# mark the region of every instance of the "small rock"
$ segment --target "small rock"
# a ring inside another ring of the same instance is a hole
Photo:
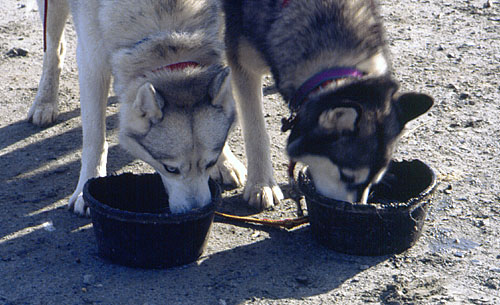
[[[227,302],[225,300],[221,299],[219,299],[219,305],[227,305]]]
[[[496,278],[490,278],[485,282],[485,286],[489,288],[494,290],[498,290],[500,287],[500,280]]]
[[[257,238],[261,235],[259,231],[255,231],[251,236],[251,238],[255,239],[256,238]]]
[[[459,95],[459,99],[462,100],[469,98],[471,96],[467,93],[462,93]]]
[[[94,281],[94,276],[89,274],[87,274],[83,276],[83,284],[88,285],[92,285]]]
[[[305,276],[299,276],[294,279],[299,283],[299,284],[307,286],[309,283],[309,279]]]
[[[56,229],[54,226],[52,221],[48,221],[43,224],[43,229],[49,232],[53,232],[57,230]]]
[[[445,48],[441,45],[440,44],[437,48],[437,51],[443,51],[444,49]]]
[[[471,121],[467,122],[464,126],[464,128],[473,128],[477,127],[478,123],[474,121]]]
[[[369,269],[369,265],[360,265],[359,268],[361,270],[365,270]]]
[[[448,185],[446,189],[445,189],[442,191],[446,194],[451,194],[453,187],[452,189],[452,185]]]
[[[9,57],[23,57],[27,56],[28,52],[29,51],[19,48],[12,48],[5,54]]]
[[[488,0],[483,4],[483,8],[491,8],[492,5],[490,0]]]
[[[463,252],[459,251],[458,251],[454,253],[454,256],[461,258],[464,258],[465,256],[465,254]]]

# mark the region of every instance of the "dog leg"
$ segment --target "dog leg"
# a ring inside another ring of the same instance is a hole
[[[79,37],[77,51],[77,59],[79,74],[80,96],[83,138],[82,148],[81,169],[77,187],[69,201],[69,209],[80,215],[89,214],[89,210],[85,205],[82,196],[83,187],[87,180],[94,177],[106,175],[107,145],[105,138],[105,120],[106,100],[108,95],[110,83],[110,72],[103,49],[99,44],[98,40],[91,37],[80,37],[88,33],[79,33]],[[88,41],[88,45],[84,44]]]
[[[245,185],[247,171],[245,167],[234,155],[230,149],[227,143],[226,143],[216,165],[214,167],[211,172],[211,178],[219,181],[226,184],[238,187]]]
[[[47,12],[47,21],[46,28],[47,32],[46,43],[46,50],[44,54],[42,74],[35,99],[28,113],[27,119],[35,125],[44,126],[53,123],[56,119],[58,112],[58,99],[59,77],[63,66],[65,51],[64,26],[68,15],[68,5],[67,0],[51,0],[49,3],[49,8]],[[43,0],[38,0],[38,5],[42,20],[44,15],[45,7]]]
[[[246,71],[240,66],[232,69],[233,76],[232,78],[234,91],[243,131],[248,162],[247,167],[248,173],[247,182],[244,191],[244,198],[250,205],[260,209],[264,209],[279,203],[283,198],[283,194],[274,179],[272,164],[270,158],[270,143],[266,128],[262,110],[262,86],[260,74]]]

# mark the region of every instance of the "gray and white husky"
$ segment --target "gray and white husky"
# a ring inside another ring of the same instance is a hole
[[[37,95],[27,117],[36,125],[44,126],[55,121],[57,114],[57,96],[59,79],[65,50],[63,35],[65,21],[71,9],[78,39],[77,49],[83,134],[82,165],[78,184],[69,201],[69,208],[80,214],[88,213],[81,196],[83,186],[89,178],[106,175],[107,144],[105,138],[105,111],[111,76],[114,76],[114,90],[120,101],[120,144],[132,154],[150,164],[161,176],[168,194],[172,212],[177,213],[210,203],[210,193],[208,185],[209,174],[221,177],[225,183],[240,184],[244,182],[246,170],[225,145],[226,138],[236,116],[229,78],[230,70],[223,63],[223,44],[220,38],[220,8],[216,0],[147,0],[143,1],[125,0],[50,0],[47,12],[47,49],[44,55],[43,71]],[[44,1],[38,0],[41,15],[44,16]]]
[[[261,104],[262,100],[261,85],[262,74],[271,71],[278,90],[287,102],[292,113],[290,119],[284,121],[284,130],[291,130],[287,145],[287,152],[291,159],[308,165],[315,185],[320,194],[339,200],[366,202],[370,186],[382,176],[389,162],[396,142],[406,123],[424,113],[433,105],[433,99],[426,95],[417,93],[399,94],[398,86],[391,76],[391,67],[382,24],[375,1],[371,0],[223,0],[226,22],[226,44],[228,61],[232,69],[232,76],[235,98],[239,109],[245,139],[248,164],[248,173],[244,196],[256,208],[266,208],[281,200],[283,196],[273,177],[273,172],[269,154],[269,139],[266,133]]]

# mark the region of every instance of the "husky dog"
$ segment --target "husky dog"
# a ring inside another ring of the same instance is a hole
[[[235,109],[230,81],[230,69],[223,64],[223,44],[220,38],[220,8],[216,0],[148,0],[144,1],[122,0],[50,0],[47,12],[47,49],[44,56],[43,71],[38,92],[27,118],[37,125],[48,125],[56,120],[58,82],[64,55],[63,29],[67,16],[71,9],[78,38],[77,59],[79,74],[83,135],[82,165],[78,184],[69,201],[69,208],[82,215],[88,212],[81,195],[84,184],[89,178],[106,175],[107,145],[105,139],[105,111],[111,76],[114,76],[114,90],[120,101],[120,144],[132,154],[148,163],[160,174],[169,197],[171,212],[178,213],[209,203],[211,198],[208,183],[209,175],[221,177],[224,183],[239,184],[244,182],[246,170],[225,145],[226,138],[235,118]],[[44,17],[44,2],[39,0],[40,13]]]
[[[262,100],[261,85],[262,74],[271,71],[277,88],[288,104],[293,116],[284,121],[283,130],[291,130],[286,149],[290,159],[307,164],[316,187],[321,195],[340,200],[366,202],[370,186],[382,176],[389,162],[397,139],[407,122],[426,112],[433,105],[433,99],[426,95],[417,93],[398,94],[398,85],[391,77],[390,64],[384,31],[375,1],[365,0],[223,0],[226,23],[226,44],[228,61],[231,67],[235,98],[241,117],[248,162],[248,173],[244,196],[256,208],[266,208],[280,201],[283,196],[273,177],[273,172],[269,154],[269,139],[266,133],[261,104]]]

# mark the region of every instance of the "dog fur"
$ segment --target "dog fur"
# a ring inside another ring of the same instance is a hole
[[[369,188],[382,176],[390,160],[395,144],[406,123],[427,111],[433,104],[432,99],[424,94],[415,93],[401,94],[397,92],[398,86],[391,76],[391,66],[383,26],[374,0],[223,0],[226,24],[225,38],[228,60],[231,67],[234,92],[242,124],[248,163],[248,177],[243,196],[251,205],[261,209],[269,207],[281,200],[283,195],[274,178],[269,151],[269,141],[262,112],[262,94],[261,89],[262,75],[269,72],[273,75],[278,90],[288,103],[296,118],[291,121],[287,149],[290,159],[308,164],[316,188],[323,195],[340,200],[366,202]],[[347,77],[321,87],[306,96],[306,102],[296,105],[294,100],[303,84],[322,71],[337,68],[350,68],[362,73],[362,77]]]
[[[82,165],[78,184],[69,201],[69,208],[82,215],[88,212],[81,195],[84,184],[89,178],[106,175],[107,144],[105,138],[105,111],[111,76],[114,76],[114,91],[120,102],[120,144],[133,155],[149,163],[161,176],[169,196],[171,212],[178,213],[210,203],[210,194],[208,184],[209,175],[220,178],[223,182],[238,185],[244,183],[246,170],[224,144],[235,117],[235,110],[230,81],[230,71],[223,62],[223,44],[221,40],[220,8],[217,0],[147,0],[143,1],[121,0],[50,0],[47,21],[47,49],[44,55],[43,70],[38,92],[27,118],[36,125],[43,126],[53,123],[57,117],[57,97],[59,78],[64,60],[65,46],[63,35],[64,27],[69,11],[71,11],[78,38],[77,50],[83,135]],[[44,1],[38,0],[40,14],[44,14]]]

